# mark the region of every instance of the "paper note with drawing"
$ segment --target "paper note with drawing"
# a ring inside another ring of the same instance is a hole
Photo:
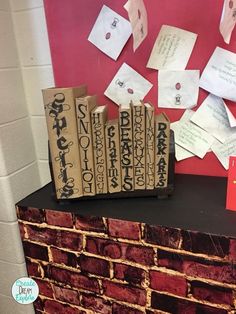
[[[236,20],[236,0],[225,0],[224,2],[221,19],[220,24],[220,32],[222,35],[226,43],[229,44],[231,36],[231,34],[235,26]]]
[[[229,123],[231,127],[232,128],[236,127],[236,119],[229,109],[225,103],[224,102],[225,109],[228,117]]]
[[[231,156],[236,155],[236,133],[230,137],[222,144],[221,142],[217,141],[214,142],[211,148],[214,153],[225,169],[227,170],[229,165],[229,156]]]
[[[158,75],[158,107],[162,108],[183,109],[191,108],[197,105],[198,96],[199,92],[199,70],[189,70],[171,71],[159,70]]]
[[[137,102],[144,99],[144,98],[151,88],[154,85],[147,80],[127,64],[123,62],[123,64],[120,68],[117,73],[114,77],[104,93],[104,95],[109,98],[118,105],[123,104],[129,104],[130,101]]]
[[[130,22],[114,11],[105,5],[104,4],[99,14],[90,34],[88,40],[107,55],[116,61],[127,41],[131,35],[132,31],[131,27]]]
[[[209,60],[207,65],[204,70],[200,79],[200,87],[219,97],[231,100],[236,102],[236,54],[224,49],[217,47]]]
[[[149,59],[146,67],[161,70],[184,70],[187,64],[191,54],[197,38],[197,34],[178,28],[171,26],[167,25],[163,25],[158,35],[153,48]]]
[[[191,121],[198,125],[217,139],[223,143],[228,137],[235,133],[235,130],[230,127],[228,116],[225,108],[225,104],[222,98],[210,94],[203,102],[196,112],[195,112],[191,118]]]
[[[132,29],[133,37],[133,50],[135,51],[140,45],[146,37],[148,32],[147,12],[143,0],[128,0],[124,7],[127,10]]]
[[[201,158],[203,158],[210,148],[215,139],[209,134],[204,130],[199,127],[190,121],[190,120],[187,119],[182,122],[181,121],[179,126],[175,131],[175,142],[179,145],[192,153],[197,156]],[[194,112],[192,110],[189,115],[189,111],[190,110],[186,110],[189,117],[189,119]]]
[[[194,156],[194,154],[193,154],[182,147],[175,143],[175,157],[177,161],[180,161]],[[171,126],[171,129],[175,132],[180,125],[180,121],[176,121],[176,122],[171,123],[170,128]]]

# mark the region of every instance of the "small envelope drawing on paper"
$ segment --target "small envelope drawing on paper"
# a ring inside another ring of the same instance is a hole
[[[191,108],[197,105],[198,96],[199,92],[199,74],[200,76],[199,70],[191,70],[175,71],[171,71],[159,70],[158,77],[158,107],[162,108],[183,109]]]
[[[151,88],[154,85],[147,80],[127,64],[123,62],[123,64],[120,68],[117,73],[114,77],[104,93],[104,95],[109,98],[118,105],[123,104],[127,104],[131,101],[138,102],[144,98]]]
[[[99,49],[114,60],[117,60],[120,54],[126,43],[131,35],[132,31],[130,22],[114,11],[105,5],[104,4],[99,14],[90,34],[89,35],[88,40],[92,43]]]

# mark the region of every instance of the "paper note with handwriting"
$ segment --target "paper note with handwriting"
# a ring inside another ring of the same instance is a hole
[[[192,153],[197,156],[201,158],[203,158],[210,148],[213,143],[215,139],[207,132],[192,122],[190,120],[191,116],[195,113],[192,110],[189,115],[189,121],[188,119],[187,119],[182,122],[180,120],[180,124],[178,127],[175,131],[175,142],[179,145]],[[188,111],[190,110],[185,110]]]
[[[158,107],[162,108],[183,109],[191,108],[197,105],[198,96],[199,92],[199,70],[187,70],[173,71],[159,70],[158,75]]]
[[[196,112],[195,112],[191,118],[191,121],[198,125],[217,139],[222,143],[230,136],[235,133],[236,130],[232,129],[230,125],[224,102],[222,98],[210,94],[203,102]]]
[[[236,20],[236,0],[225,0],[224,2],[221,19],[220,24],[220,32],[222,35],[226,43],[229,44],[231,38],[231,34],[235,26]]]
[[[114,77],[104,93],[104,95],[109,98],[118,105],[123,104],[128,104],[130,101],[137,102],[144,99],[144,98],[151,88],[154,85],[147,80],[127,64],[123,62],[123,64],[118,71]]]
[[[228,117],[229,123],[231,127],[232,128],[236,127],[236,119],[229,109],[225,103],[224,104],[226,111]]]
[[[116,61],[122,50],[132,33],[130,22],[114,11],[105,5],[104,4],[99,14],[90,34],[88,40],[107,55]]]
[[[236,54],[227,50],[223,49],[217,46],[206,66],[204,70],[200,79],[200,87],[217,96],[234,101],[236,101]]]
[[[140,45],[146,37],[148,32],[147,12],[143,0],[128,0],[124,7],[127,10],[132,29],[133,37],[133,50],[135,51]]]
[[[149,59],[147,65],[148,68],[152,68],[158,70],[184,70],[188,62],[197,38],[197,34],[178,28],[171,26],[167,25],[163,25],[158,35],[153,48]]]
[[[236,133],[231,136],[223,143],[219,142],[220,141],[215,141],[211,147],[213,152],[226,170],[228,170],[229,164],[229,156],[231,156],[236,155]]]
[[[177,161],[180,161],[194,156],[194,154],[193,154],[182,147],[175,143],[175,157]],[[179,121],[178,121],[171,123],[170,128],[171,126],[171,128],[175,133],[175,131],[179,126],[180,125]]]

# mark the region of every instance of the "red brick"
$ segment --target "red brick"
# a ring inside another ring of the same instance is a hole
[[[159,249],[157,250],[158,262],[158,266],[164,267],[175,270],[180,271],[182,271],[183,258],[180,254],[163,250]]]
[[[204,261],[200,262],[188,260],[187,260],[183,262],[183,272],[189,276],[198,277],[215,280],[215,281],[233,284],[236,284],[236,272],[235,265],[226,263],[222,263],[213,261]]]
[[[97,313],[108,314],[112,314],[112,310],[110,302],[94,295],[84,294],[82,294],[82,300],[81,302],[84,308],[92,310]]]
[[[97,279],[93,278],[90,278],[77,272],[70,271],[68,270],[53,266],[51,266],[47,272],[47,275],[49,278],[61,283],[67,284],[73,287],[87,290],[99,293],[99,285]]]
[[[60,264],[64,264],[68,266],[76,267],[77,265],[77,256],[74,254],[70,252],[64,251],[54,247],[51,247],[51,251],[52,257],[53,262]]]
[[[124,280],[132,284],[138,285],[142,285],[141,284],[145,278],[145,272],[143,269],[127,265],[118,263],[115,263],[114,266],[114,277],[117,279]]]
[[[41,228],[36,226],[30,225],[26,225],[26,227],[29,237],[30,240],[39,242],[50,245],[56,245],[57,241],[57,231],[53,229],[45,228]]]
[[[86,314],[86,312],[82,310],[77,309],[79,308],[74,308],[68,305],[63,304],[53,300],[45,300],[45,312],[48,314]]]
[[[212,255],[221,257],[225,257],[229,252],[229,239],[225,237],[222,237],[198,232],[182,231],[182,236],[183,240],[182,244],[182,248],[187,251],[209,255]]]
[[[79,299],[79,295],[78,291],[77,291],[70,289],[61,287],[54,285],[53,284],[53,289],[55,297],[55,299],[60,300],[58,301],[66,302],[70,304],[80,305],[81,304]]]
[[[154,251],[151,247],[139,246],[132,245],[128,245],[127,248],[125,256],[125,258],[129,260],[140,264],[147,265],[153,265],[154,263]]]
[[[196,307],[196,313],[203,314],[226,314],[229,312],[226,310],[218,308],[205,305],[201,304],[197,304]]]
[[[186,296],[187,290],[187,282],[185,278],[179,276],[173,275],[168,274],[156,271],[150,271],[150,284],[151,288],[160,291],[162,291],[170,293],[181,296]]]
[[[133,245],[129,245],[125,243],[118,242],[110,240],[100,239],[91,237],[87,237],[86,251],[91,253],[109,257],[115,259],[121,258],[138,263],[146,265],[154,265],[154,252],[152,248],[143,246]]]
[[[139,240],[140,238],[140,224],[135,222],[126,221],[114,219],[108,219],[108,227],[109,235],[113,237],[114,237],[124,238],[134,240]]]
[[[181,233],[179,229],[169,228],[160,226],[156,226],[146,225],[145,228],[145,236],[144,238],[147,243],[155,244],[157,245],[174,248],[178,248],[180,243],[181,237]]]
[[[44,211],[41,209],[36,208],[32,207],[23,207],[19,206],[18,209],[18,218],[23,220],[38,223],[43,223],[45,219],[44,218]]]
[[[195,299],[204,300],[213,303],[220,304],[224,304],[233,306],[233,299],[232,290],[223,287],[215,286],[210,285],[202,282],[197,281],[193,281],[192,283],[191,281],[191,292]]]
[[[79,260],[80,267],[82,272],[86,272],[97,275],[105,277],[110,277],[110,270],[109,262],[105,260],[92,257],[89,257],[84,255],[80,255]]]
[[[82,242],[83,240],[82,235],[75,232],[65,231],[62,230],[58,232],[57,245],[58,247],[67,248],[76,251],[81,251],[82,247]]]
[[[73,226],[73,218],[71,213],[67,212],[63,212],[46,209],[46,221],[49,225],[53,225],[58,226],[72,228]]]
[[[47,261],[49,260],[48,255],[48,251],[47,247],[32,243],[31,242],[23,241],[23,245],[25,256],[30,257],[41,260]]]
[[[18,222],[19,232],[20,230],[20,235],[22,240],[25,239],[25,233],[24,224],[20,222]]]
[[[127,285],[115,283],[108,281],[103,281],[104,294],[109,297],[114,298],[112,299],[128,302],[133,304],[137,304],[145,307],[146,303],[146,291],[143,289],[138,288],[134,287],[130,287]]]
[[[39,294],[45,296],[50,297],[48,298],[53,298],[53,291],[50,283],[44,280],[38,279],[34,279],[37,283],[39,287]]]
[[[33,302],[34,310],[35,308],[35,313],[37,313],[37,311],[43,311],[44,307],[44,305],[43,301],[40,297],[39,295],[38,298]]]
[[[75,225],[76,229],[84,230],[89,231],[98,232],[102,232],[102,233],[106,232],[106,227],[101,217],[96,217],[92,216],[86,217],[78,215],[76,215],[76,221]]]
[[[229,256],[230,260],[234,262],[235,264],[236,262],[236,239],[230,239],[230,243]]]
[[[112,308],[113,311],[112,314],[143,314],[145,313],[141,311],[134,308],[133,308],[126,306],[116,303],[113,303]]]
[[[37,263],[33,262],[28,259],[26,259],[26,263],[27,271],[29,276],[40,277],[42,276],[40,268],[40,265]]]

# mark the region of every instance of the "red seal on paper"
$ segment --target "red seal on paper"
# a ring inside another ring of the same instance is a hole
[[[111,35],[111,33],[109,31],[108,34],[107,32],[105,36],[106,40],[110,39]]]
[[[175,86],[176,90],[180,90],[181,89],[181,85],[178,81],[178,84],[177,82]]]
[[[129,88],[127,90],[129,94],[133,94],[134,93],[133,89]]]
[[[229,8],[232,9],[233,7],[233,1],[231,0],[229,2]]]
[[[138,18],[141,19],[141,13],[139,9],[138,10]]]

